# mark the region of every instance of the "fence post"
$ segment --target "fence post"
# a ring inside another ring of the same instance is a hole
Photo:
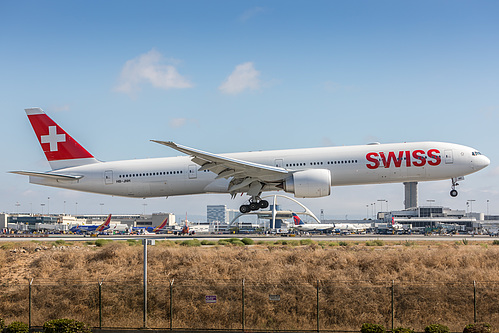
[[[32,288],[33,278],[31,278],[31,279],[29,282],[29,301],[28,322],[29,330],[31,333],[32,321]]]
[[[391,297],[391,329],[393,333],[394,325],[394,290],[395,284],[394,280],[392,280]]]
[[[170,330],[173,330],[173,286],[174,280],[173,278],[170,282]]]
[[[476,294],[476,282],[474,279],[473,284],[473,292],[474,308],[474,323],[478,322],[477,321],[477,311]]]
[[[320,321],[319,323],[320,317],[319,312],[320,308],[319,303],[319,286],[320,280],[317,280],[316,295],[317,295],[316,300],[316,308],[317,314],[316,312],[317,319],[316,317],[317,323],[317,332],[321,331],[320,330]]]
[[[98,293],[99,315],[99,329],[102,329],[102,280],[100,280],[98,284]]]
[[[143,247],[143,328],[147,328],[147,310],[148,306],[147,301],[147,259],[148,261],[147,254],[147,248],[148,240],[146,239],[142,239]]]
[[[242,313],[241,317],[242,323],[242,330],[244,333],[245,327],[245,280],[243,277],[242,282]]]

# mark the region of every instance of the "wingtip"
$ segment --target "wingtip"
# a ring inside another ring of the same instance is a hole
[[[172,141],[167,141],[155,140],[151,140],[149,141],[164,145],[169,146],[178,146]]]

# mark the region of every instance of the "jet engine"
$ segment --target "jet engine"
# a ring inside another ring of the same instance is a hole
[[[295,197],[302,198],[316,198],[330,195],[331,191],[331,174],[329,170],[325,169],[307,169],[309,170],[298,171],[294,173],[284,181],[283,186],[284,191],[290,193],[294,193]]]

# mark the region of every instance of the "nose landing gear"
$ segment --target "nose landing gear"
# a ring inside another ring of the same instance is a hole
[[[450,194],[451,197],[457,197],[458,193],[457,189],[456,191],[456,186],[460,185],[457,182],[457,178],[453,178],[451,179],[452,183]]]

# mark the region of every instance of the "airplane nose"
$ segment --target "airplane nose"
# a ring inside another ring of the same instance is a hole
[[[481,155],[479,159],[477,159],[475,164],[478,169],[482,169],[486,167],[490,164],[490,159],[487,157],[483,155]]]

